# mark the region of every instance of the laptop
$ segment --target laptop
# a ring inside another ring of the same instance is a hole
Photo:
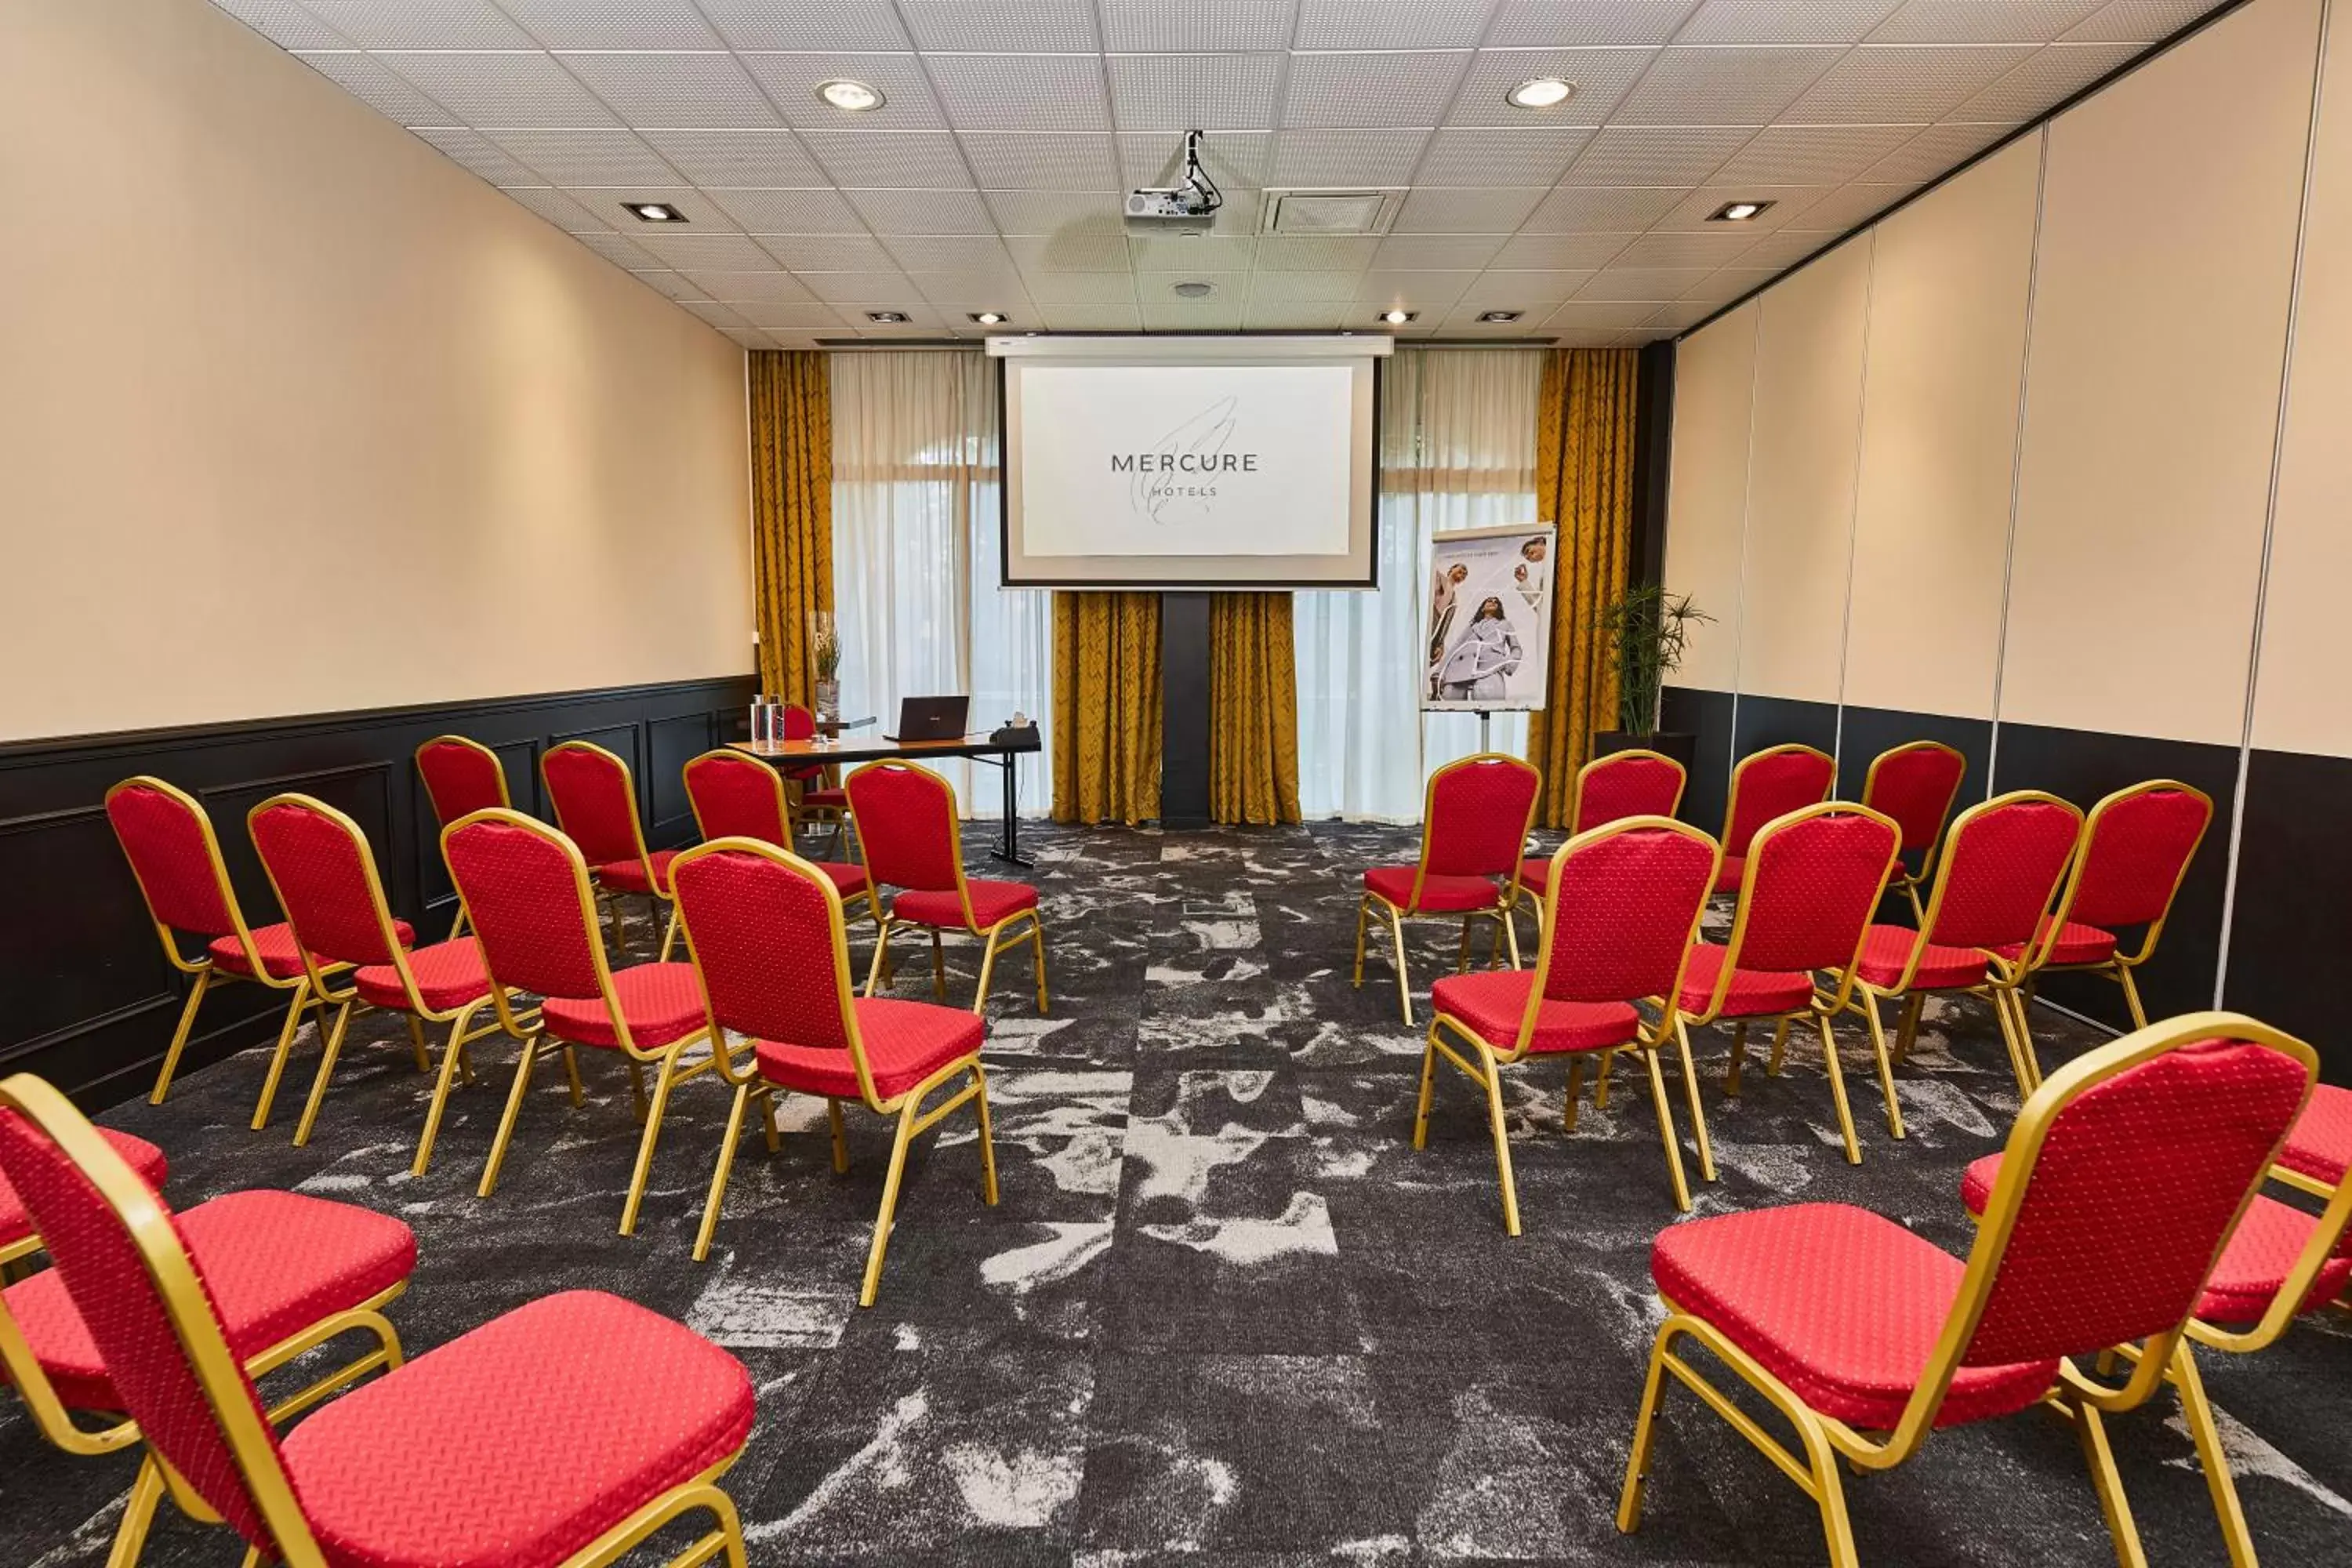
[[[966,732],[969,701],[968,695],[932,697],[909,697],[902,700],[897,732],[885,735],[886,740],[896,742],[945,742],[961,740]]]

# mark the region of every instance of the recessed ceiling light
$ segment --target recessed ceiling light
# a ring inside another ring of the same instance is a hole
[[[660,202],[631,202],[623,205],[640,221],[654,223],[683,223],[688,221],[681,211],[670,204]]]
[[[1577,91],[1574,84],[1558,77],[1540,77],[1522,82],[1511,89],[1506,96],[1511,105],[1524,109],[1538,110],[1554,107],[1568,100]]]
[[[1392,326],[1407,324],[1416,319],[1417,312],[1398,309],[1393,309],[1381,312],[1379,318],[1381,321]]]
[[[1497,310],[1482,312],[1476,319],[1480,323],[1497,324],[1515,322],[1522,319],[1523,311],[1512,310]]]
[[[1002,313],[991,310],[970,313],[969,319],[975,323],[989,326],[992,326],[1004,323],[1008,319]]]
[[[835,79],[820,83],[815,89],[818,96],[835,108],[850,112],[870,111],[883,106],[887,100],[879,89],[863,81],[848,79]]]
[[[1744,222],[1752,220],[1774,205],[1772,200],[1758,201],[1737,201],[1727,204],[1710,216],[1708,222]]]
[[[866,314],[870,322],[882,325],[907,324],[911,321],[908,312],[897,310],[868,310]]]
[[[1187,299],[1197,299],[1208,297],[1215,292],[1213,284],[1204,281],[1180,281],[1171,286],[1171,292],[1175,296]]]

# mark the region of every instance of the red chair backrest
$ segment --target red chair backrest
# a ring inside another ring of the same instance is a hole
[[[774,770],[757,759],[739,752],[711,752],[687,763],[683,779],[700,834],[706,841],[730,837],[744,837],[789,848],[791,841],[781,779]]]
[[[874,880],[907,890],[952,891],[961,885],[959,824],[953,790],[943,778],[910,763],[876,763],[854,771],[843,781],[869,874]]]
[[[2095,806],[2084,826],[2081,864],[2067,912],[2069,920],[2103,927],[2146,925],[2166,915],[2180,879],[2210,824],[2212,805],[2205,795],[2184,786],[2161,780],[2111,795]]]
[[[591,866],[641,858],[642,847],[634,790],[626,764],[610,752],[583,742],[569,742],[551,749],[541,761],[542,773],[556,821]]]
[[[855,1025],[846,977],[846,942],[836,899],[829,899],[823,874],[775,854],[719,847],[690,852],[674,864],[674,889],[714,1026],[745,1036],[803,1047],[847,1049]]]
[[[1742,893],[1744,922],[1740,929],[1737,964],[1744,969],[1772,971],[1843,970],[1852,963],[1895,859],[1900,831],[1891,821],[1845,806],[1767,825],[1752,841]]]
[[[1812,748],[1793,744],[1769,748],[1744,758],[1734,770],[1723,849],[1725,856],[1745,857],[1756,833],[1767,823],[1790,812],[1826,800],[1833,784],[1835,766],[1832,759]]]
[[[502,766],[496,753],[479,743],[457,736],[441,736],[420,745],[415,758],[438,823],[444,826],[478,810],[511,805]]]
[[[2078,810],[2066,802],[2031,792],[2016,792],[1970,808],[1955,823],[1931,898],[1929,942],[1939,944],[1970,948],[1996,948],[2032,941],[2076,846],[2082,817]]]
[[[255,1447],[275,1466],[277,1446],[249,1380],[232,1355],[207,1390],[131,1224],[73,1157],[28,1116],[0,1108],[0,1167],[24,1202],[127,1414],[137,1422],[141,1435],[217,1513],[268,1558],[276,1555],[268,1530],[212,1403],[214,1394],[241,1400],[259,1436]],[[138,1194],[153,1208],[142,1229],[150,1247],[176,1252],[186,1280],[203,1280],[171,1211],[54,1091],[27,1074],[0,1083],[0,1091],[62,1131],[77,1122],[87,1139],[78,1141],[83,1162],[121,1194]],[[211,1312],[202,1289],[178,1299],[183,1309]]]
[[[361,965],[391,963],[395,950],[379,885],[371,875],[371,850],[356,825],[321,803],[302,796],[279,796],[257,805],[247,819],[250,835],[283,910],[303,948],[324,960]]]
[[[1633,816],[1673,816],[1678,808],[1686,780],[1685,770],[1674,758],[1644,751],[1628,751],[1589,761],[1580,772],[1576,790],[1576,817],[1572,831],[1580,833]]]
[[[2308,1068],[2279,1050],[2241,1040],[2205,1040],[2170,1049],[2091,1086],[2057,1113],[2042,1142],[1983,1312],[1962,1359],[1969,1364],[1988,1365],[2084,1354],[2174,1330],[2190,1312],[2233,1221],[2301,1107],[2311,1077]]]
[[[124,781],[108,793],[106,813],[155,921],[172,929],[211,937],[231,934],[236,928],[236,915],[228,901],[225,875],[201,809],[192,798],[160,780],[141,777]]]
[[[1902,851],[1918,850],[1934,845],[1945,826],[1966,771],[1966,760],[1957,750],[1934,742],[1914,742],[1885,752],[1873,761],[1865,780],[1863,803],[1894,819],[1900,828]]]
[[[809,708],[797,704],[784,704],[782,710],[782,739],[789,741],[812,739],[817,732],[816,717]],[[787,769],[789,775],[796,782],[804,782],[814,778],[823,772],[823,764],[808,764]]]
[[[461,820],[444,831],[442,851],[479,941],[487,967],[500,984],[563,999],[589,999],[604,995],[600,937],[579,854],[559,832],[508,811],[494,810]]]
[[[1423,862],[1427,874],[1442,876],[1508,876],[1519,866],[1540,777],[1536,769],[1520,760],[1490,753],[1462,759],[1437,770],[1429,783]]]
[[[1717,857],[1713,839],[1693,829],[1618,825],[1570,841],[1546,901],[1543,995],[1553,1001],[1627,1002],[1655,995],[1673,996],[1688,945],[1715,877]]]

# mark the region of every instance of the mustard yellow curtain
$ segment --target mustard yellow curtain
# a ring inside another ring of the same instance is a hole
[[[834,608],[831,520],[832,450],[828,355],[815,352],[754,352],[750,356],[749,389],[751,418],[755,618],[759,637],[759,674],[762,691],[803,705],[814,702],[814,678],[810,653],[810,614]]]
[[[1160,600],[1155,593],[1058,593],[1054,595],[1053,702],[1053,816],[1060,821],[1091,824],[1109,819],[1135,825],[1159,816],[1162,744],[1162,700]]]
[[[1528,756],[1544,773],[1538,817],[1549,827],[1568,826],[1575,773],[1588,757],[1592,734],[1616,723],[1617,683],[1595,621],[1603,608],[1625,590],[1633,528],[1637,350],[1569,350],[1549,352],[1543,367],[1538,412],[1537,465],[1538,518],[1554,521],[1558,530],[1548,707],[1531,715]]]
[[[1297,720],[1292,596],[1286,592],[1212,595],[1210,605],[1210,804],[1212,819],[1219,823],[1267,825],[1300,821]]]

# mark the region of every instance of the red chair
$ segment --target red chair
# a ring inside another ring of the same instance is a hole
[[[1643,749],[1629,749],[1590,760],[1578,770],[1571,795],[1571,836],[1633,816],[1674,816],[1677,813],[1687,779],[1683,764],[1670,756]],[[1539,907],[1550,869],[1550,858],[1523,858],[1520,874],[1520,891]]]
[[[2210,797],[2187,784],[2161,779],[2116,792],[2097,802],[2083,823],[2080,850],[2053,910],[2043,919],[2035,941],[2004,945],[1995,951],[1996,962],[2028,995],[2041,974],[2072,970],[2096,973],[2120,984],[2136,1027],[2148,1022],[2132,973],[2152,955],[2183,879],[2212,817]],[[2119,950],[2117,930],[2134,926],[2144,928],[2137,948],[2127,954]]]
[[[986,941],[972,1012],[982,1014],[996,956],[1003,948],[1024,942],[1034,949],[1036,1005],[1041,1016],[1048,1010],[1045,949],[1037,891],[1029,885],[965,877],[961,855],[960,816],[952,786],[940,775],[906,762],[877,762],[855,770],[845,781],[845,795],[872,882],[898,889],[878,918],[875,952],[866,985],[866,996],[890,979],[889,939],[902,924],[930,930],[935,999],[944,1004],[947,995],[940,931],[958,929]]]
[[[1894,747],[1873,759],[1865,777],[1862,803],[1893,819],[1900,828],[1902,855],[1919,857],[1916,870],[1906,862],[1898,865],[1895,880],[1912,904],[1915,919],[1925,920],[1919,891],[1932,877],[1937,847],[1966,771],[1966,759],[1958,750],[1939,742],[1921,741]]]
[[[746,838],[721,838],[683,853],[675,866],[680,909],[708,1003],[708,1023],[722,1074],[735,1088],[734,1100],[693,1256],[707,1258],[748,1104],[757,1099],[771,1153],[778,1147],[773,1102],[779,1091],[806,1093],[827,1101],[835,1172],[848,1169],[841,1106],[852,1100],[896,1121],[895,1136],[860,1293],[860,1306],[873,1305],[911,1140],[970,1102],[976,1111],[984,1201],[993,1206],[999,1195],[982,1049],[985,1025],[975,1014],[924,1003],[856,995],[838,886],[822,869],[781,847]],[[725,1042],[729,1032],[749,1037],[752,1059],[740,1071]],[[951,1091],[926,1110],[926,1101],[940,1089]]]
[[[491,749],[466,737],[445,734],[424,742],[415,752],[415,761],[440,828],[478,810],[512,805],[501,761]],[[452,942],[463,934],[467,920],[461,901],[449,935]]]
[[[1833,787],[1836,763],[1828,754],[1802,744],[1784,744],[1759,751],[1741,759],[1733,770],[1722,840],[1723,857],[1715,892],[1735,893],[1740,885],[1743,865],[1754,836],[1766,824],[1790,812],[1828,800]]]
[[[1696,1115],[1698,1100],[1686,1042],[1675,1030],[1675,1007],[1667,1004],[1655,1026],[1644,1022],[1633,1004],[1650,998],[1679,998],[1685,988],[1684,970],[1715,875],[1717,848],[1709,836],[1665,817],[1631,817],[1572,838],[1554,856],[1550,890],[1545,896],[1541,946],[1535,971],[1496,971],[1444,977],[1433,986],[1434,1018],[1426,1038],[1412,1146],[1424,1148],[1437,1063],[1441,1057],[1481,1086],[1486,1094],[1508,1235],[1521,1234],[1503,1108],[1500,1068],[1534,1057],[1569,1056],[1566,1125],[1574,1130],[1584,1058],[1593,1053],[1632,1047],[1644,1059],[1677,1209],[1691,1206],[1657,1055],[1670,1037],[1681,1040],[1686,1091]]]
[[[748,837],[798,853],[783,777],[770,764],[743,752],[723,749],[701,754],[685,765],[684,782],[701,838],[706,842],[723,837]],[[879,929],[882,915],[865,867],[846,862],[813,861],[837,889],[845,905],[859,901]]]
[[[321,801],[286,794],[263,802],[248,813],[248,829],[271,884],[300,942],[315,994],[338,1008],[293,1143],[307,1145],[355,1010],[370,1007],[403,1015],[420,1073],[432,1070],[423,1025],[448,1026],[447,1042],[412,1167],[412,1176],[425,1175],[454,1078],[461,1071],[472,1081],[467,1046],[503,1030],[494,1011],[488,1022],[476,1023],[490,1001],[490,982],[478,939],[459,938],[411,952],[392,938],[396,930],[369,845],[357,822]],[[326,972],[328,963],[351,970],[351,984],[336,992]],[[515,1016],[527,1019],[536,1008],[515,1008]]]
[[[557,824],[585,857],[595,890],[604,895],[614,952],[625,952],[626,940],[619,900],[624,894],[646,897],[656,921],[668,911],[656,962],[667,963],[677,930],[667,879],[667,868],[677,850],[647,851],[643,839],[637,802],[628,764],[614,753],[587,742],[573,741],[551,748],[541,759],[542,777]]]
[[[151,1103],[163,1103],[208,988],[215,981],[247,981],[290,994],[288,1006],[251,1125],[256,1131],[266,1127],[305,1006],[316,1006],[320,1041],[327,1037],[326,1001],[314,993],[306,963],[286,922],[251,929],[238,907],[210,819],[193,797],[161,779],[138,775],[115,785],[105,797],[108,817],[138,881],[168,963],[194,979],[150,1097]],[[205,941],[204,955],[192,960],[182,953],[178,937],[184,932]],[[404,922],[395,922],[395,935],[404,945],[414,941],[414,931]],[[329,963],[323,969],[335,973],[346,965]]]
[[[41,1251],[41,1243],[28,1211],[4,1173],[0,1173],[0,1280],[6,1279],[8,1267]],[[169,1169],[163,1152],[153,1143],[114,1129],[100,1127],[94,1130],[150,1186],[162,1186]]]
[[[1916,1454],[1932,1430],[2007,1415],[2047,1400],[2075,1426],[2122,1562],[2144,1563],[2106,1436],[2104,1417],[2144,1405],[2179,1366],[2182,1400],[2210,1418],[2184,1340],[2209,1274],[2309,1086],[2316,1059],[2308,1047],[2234,1015],[2203,1014],[2173,1020],[2084,1054],[2054,1074],[2028,1099],[2008,1140],[2002,1168],[1966,1263],[1895,1222],[1846,1205],[1809,1204],[1704,1218],[1667,1228],[1654,1242],[1652,1272],[1668,1316],[1655,1339],[1617,1521],[1623,1532],[1636,1530],[1666,1374],[1689,1386],[1819,1503],[1832,1564],[1857,1563],[1841,1470],[1885,1471]],[[1795,1429],[1801,1443],[1793,1452],[1740,1408],[1712,1370],[1720,1364]],[[2074,1362],[2135,1341],[2145,1345],[2137,1366],[2121,1388],[2087,1377]],[[1710,1359],[1694,1363],[1676,1352],[1684,1340],[1696,1341]]]
[[[1402,922],[1406,917],[1462,918],[1459,971],[1467,971],[1473,920],[1483,917],[1495,921],[1498,936],[1507,942],[1513,969],[1521,962],[1510,913],[1517,900],[1523,853],[1542,780],[1537,769],[1519,758],[1485,752],[1445,765],[1433,774],[1427,786],[1421,855],[1416,865],[1376,867],[1363,872],[1356,932],[1353,983],[1361,989],[1368,921],[1377,915],[1385,920],[1391,934],[1401,1009],[1408,1027],[1413,1021]]]
[[[617,1052],[628,1062],[635,1104],[645,1129],[618,1230],[632,1235],[672,1088],[709,1069],[713,1057],[685,1064],[685,1048],[706,1039],[703,1001],[692,964],[656,962],[612,971],[600,933],[588,867],[579,848],[564,835],[519,813],[496,808],[473,815],[445,829],[441,843],[449,869],[473,919],[502,1026],[523,1042],[509,1098],[477,1194],[485,1199],[494,1193],[537,1055],[547,1041],[562,1047],[575,1108],[583,1101],[575,1047]],[[536,994],[543,999],[535,1023],[517,1014],[508,997],[514,989]],[[658,1066],[656,1088],[648,1103],[641,1070],[647,1063]]]
[[[836,854],[845,853],[845,833],[852,812],[845,788],[825,785],[826,765],[808,764],[784,768],[783,775],[798,793],[799,817],[828,820],[833,829],[831,847]],[[815,716],[807,707],[787,703],[782,710],[783,729],[782,740],[810,740],[819,732]]]
[[[320,1408],[282,1439],[257,1396],[221,1269],[195,1234],[195,1214],[175,1217],[47,1085],[22,1075],[0,1084],[0,1103],[24,1110],[25,1119],[0,1115],[0,1159],[49,1236],[61,1291],[79,1310],[92,1348],[184,1507],[204,1521],[225,1521],[251,1545],[247,1561],[304,1568],[439,1568],[457,1563],[535,1568],[610,1563],[685,1515],[707,1511],[714,1524],[673,1563],[747,1563],[734,1508],[716,1481],[740,1457],[755,1415],[751,1379],[735,1358],[681,1326],[616,1297],[581,1290],[538,1300],[403,1365],[385,1328],[384,1376]],[[291,1253],[302,1238],[280,1234],[271,1253]]]
[[[2082,817],[2073,805],[2041,792],[2019,791],[1975,805],[1958,815],[1948,837],[1919,930],[1874,923],[1868,930],[1849,1009],[1863,1014],[1878,1053],[1887,1051],[1877,1002],[1900,997],[1905,1002],[1893,1060],[1906,1059],[1928,994],[1966,993],[1984,996],[1992,1004],[2021,1097],[2038,1084],[2018,978],[1992,955],[2032,937],[2075,849]]]
[[[252,1191],[227,1194],[174,1215],[154,1193],[163,1167],[152,1147],[88,1123],[47,1084],[27,1074],[0,1082],[0,1184],[47,1240],[56,1266],[0,1291],[0,1371],[22,1399],[37,1432],[68,1455],[116,1453],[142,1440],[142,1414],[133,1394],[138,1373],[108,1342],[106,1319],[117,1320],[121,1293],[108,1291],[94,1312],[66,1262],[92,1241],[84,1213],[54,1205],[58,1139],[87,1167],[110,1169],[114,1191],[175,1228],[208,1292],[226,1360],[252,1378],[266,1375],[350,1332],[370,1336],[370,1347],[273,1406],[274,1423],[310,1408],[378,1369],[402,1363],[401,1340],[382,1310],[404,1291],[416,1259],[415,1238],[404,1223],[364,1208],[287,1192]],[[157,1463],[152,1447],[137,1472],[108,1562],[120,1566],[135,1563],[167,1486],[195,1518],[210,1517]],[[76,1411],[100,1417],[95,1426],[77,1422]],[[31,1152],[21,1163],[11,1144]]]
[[[2352,1168],[2352,1089],[2320,1083],[2314,1088],[2312,1098],[2287,1138],[2273,1173],[2275,1179],[2315,1195],[2326,1197],[2343,1184]]]
[[[1766,825],[1752,838],[1732,928],[1727,944],[1696,943],[1686,963],[1675,1020],[1685,1061],[1690,1058],[1688,1030],[1727,1019],[1736,1023],[1727,1089],[1737,1097],[1749,1023],[1769,1018],[1778,1024],[1770,1071],[1776,1072],[1792,1020],[1806,1018],[1819,1034],[1848,1163],[1860,1163],[1861,1155],[1830,1019],[1850,1003],[1867,927],[1897,859],[1900,829],[1893,820],[1868,808],[1830,802],[1801,809]],[[1900,1140],[1904,1132],[1889,1061],[1883,1048],[1874,1053],[1891,1136]],[[1703,1168],[1713,1180],[1712,1152],[1693,1095]],[[1815,992],[1813,971],[1826,971],[1834,978],[1824,993]]]

